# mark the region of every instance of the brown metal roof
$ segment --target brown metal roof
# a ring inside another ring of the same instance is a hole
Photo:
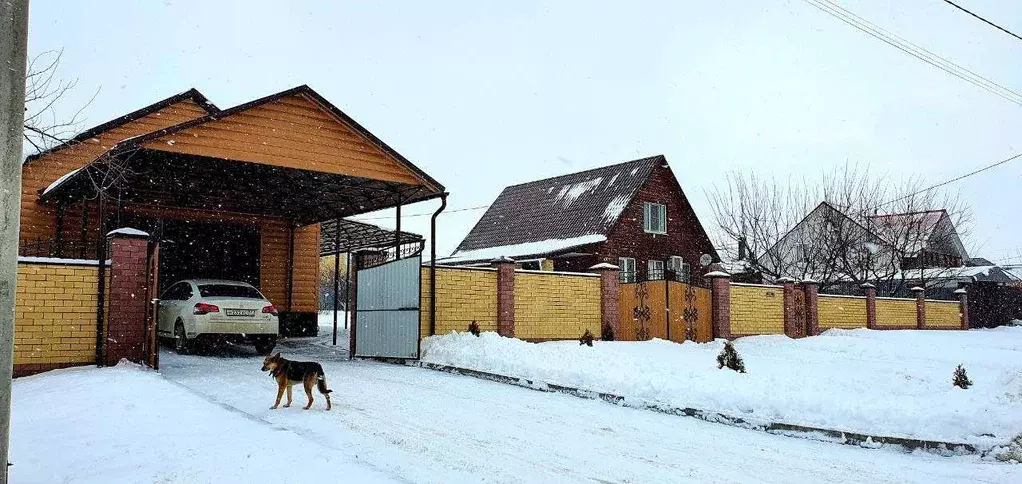
[[[625,206],[630,202],[658,164],[666,164],[666,159],[661,155],[507,187],[501,193],[458,247],[459,251],[532,243],[556,239],[573,239],[593,235],[606,235],[616,222]]]

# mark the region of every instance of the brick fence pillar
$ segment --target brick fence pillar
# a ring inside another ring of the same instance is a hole
[[[590,271],[596,272],[600,274],[601,282],[601,330],[609,325],[615,338],[619,338],[620,332],[619,302],[620,294],[620,272],[619,267],[608,263],[601,263],[590,267]]]
[[[963,330],[969,330],[968,298],[966,288],[959,288],[954,292],[959,296],[960,300],[960,306],[961,328]]]
[[[498,333],[502,336],[514,338],[515,334],[514,285],[515,275],[515,261],[507,257],[502,257],[492,261],[492,265],[497,269],[497,325]]]
[[[869,283],[865,283],[860,286],[865,291],[866,305],[866,329],[877,329],[876,302],[876,286]]]
[[[147,266],[148,234],[137,230],[120,229],[109,233],[108,238],[110,272],[104,358],[103,365],[115,365],[122,359],[140,363],[144,362],[143,346],[146,338],[145,319],[149,302],[146,298],[148,283]]]
[[[789,337],[794,338],[798,336],[798,331],[796,327],[795,308],[795,279],[788,277],[780,277],[777,282],[781,283],[782,287],[783,317],[783,324],[784,334]]]
[[[926,329],[925,302],[925,290],[921,287],[917,286],[910,289],[915,295],[916,301],[916,308],[917,316],[916,329],[923,330],[921,329]]]
[[[711,299],[711,316],[713,337],[716,338],[732,339],[731,328],[730,287],[731,275],[723,271],[713,271],[703,276],[710,279],[712,292]]]
[[[802,285],[805,296],[806,326],[806,336],[814,336],[819,334],[819,320],[818,299],[819,283],[811,279],[802,280]]]

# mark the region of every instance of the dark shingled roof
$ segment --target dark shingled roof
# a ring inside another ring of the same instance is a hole
[[[559,239],[569,239],[590,235],[606,235],[617,221],[622,211],[649,177],[655,166],[667,163],[663,155],[651,157],[507,187],[501,193],[458,247],[457,251],[463,251]]]

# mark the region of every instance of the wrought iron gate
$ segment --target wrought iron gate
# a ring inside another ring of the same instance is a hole
[[[354,356],[359,357],[401,358],[414,359],[419,358],[420,316],[420,290],[421,256],[416,256],[390,262],[377,266],[357,271],[356,294],[356,315]]]

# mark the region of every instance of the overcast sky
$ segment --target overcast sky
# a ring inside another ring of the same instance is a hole
[[[657,154],[665,154],[707,230],[713,222],[705,194],[729,169],[752,170],[784,178],[804,170],[813,173],[852,160],[893,178],[919,173],[935,183],[1022,152],[1022,108],[913,58],[798,0],[691,2],[514,2],[343,2],[213,2],[199,1],[73,2],[34,0],[31,4],[29,54],[64,48],[61,75],[79,78],[78,88],[61,108],[69,113],[101,89],[85,113],[87,128],[194,86],[223,108],[304,83],[311,86],[450,190],[449,210],[486,205],[507,185]],[[1022,92],[1022,43],[938,0],[842,1],[843,6],[874,23],[1009,88]],[[977,221],[967,245],[972,254],[1004,262],[1022,262],[1022,159],[952,185],[973,207]],[[960,4],[1022,34],[1022,3],[1014,1],[960,0]],[[483,212],[468,210],[442,216],[437,235],[440,255],[451,252]],[[405,228],[428,235],[429,216],[405,218]],[[431,213],[439,203],[427,202],[405,209],[406,214]]]

